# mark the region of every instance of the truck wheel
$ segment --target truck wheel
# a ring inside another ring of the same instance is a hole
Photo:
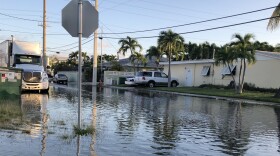
[[[171,87],[177,87],[177,82],[176,81],[172,81],[171,83]]]
[[[148,82],[148,87],[152,88],[155,87],[155,83],[151,81],[152,82]]]

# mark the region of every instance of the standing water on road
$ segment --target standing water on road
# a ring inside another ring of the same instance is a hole
[[[102,156],[113,155],[141,156],[144,155],[174,155],[178,156],[183,155],[279,155],[280,139],[279,140],[280,117],[280,107],[276,106],[271,106],[236,103],[212,99],[152,93],[137,93],[121,90],[108,88],[98,89],[92,93],[91,87],[84,86],[82,112],[82,121],[83,127],[94,127],[94,134],[79,136],[75,135],[73,126],[77,125],[77,93],[75,89],[57,85],[50,88],[49,94],[28,93],[22,94],[20,103],[13,104],[9,102],[0,102],[0,155],[98,155]],[[10,115],[8,119],[6,115],[13,112],[17,112]]]

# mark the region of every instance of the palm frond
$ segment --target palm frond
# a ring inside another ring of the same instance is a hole
[[[269,21],[267,26],[267,30],[271,30],[271,31],[275,30],[279,25],[280,19],[279,15],[280,17],[280,2],[273,12],[271,16],[272,17]]]

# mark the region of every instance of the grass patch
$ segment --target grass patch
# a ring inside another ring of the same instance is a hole
[[[74,133],[75,135],[86,136],[92,134],[94,134],[95,130],[92,126],[89,126],[84,129],[83,128],[79,128],[76,126],[74,126]]]
[[[22,114],[23,116],[21,109],[20,104],[19,104],[16,102],[8,100],[0,100],[0,124],[7,123],[11,123],[9,122],[21,120]]]
[[[195,94],[213,96],[227,97],[234,98],[245,99],[252,100],[268,102],[273,102],[280,103],[280,98],[277,98],[273,97],[275,93],[268,92],[250,91],[246,91],[241,94],[238,94],[234,92],[236,91],[232,89],[218,88],[207,88],[187,87],[177,87],[173,88],[163,87],[158,87],[151,90],[154,90],[165,91],[182,93]]]

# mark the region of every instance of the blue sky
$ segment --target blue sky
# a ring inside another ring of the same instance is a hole
[[[275,6],[280,2],[273,0],[225,0],[178,0],[174,1],[160,0],[99,0],[99,31],[106,33],[111,33],[132,31],[158,28],[188,23],[240,13]],[[255,23],[211,31],[182,35],[186,42],[202,43],[206,41],[220,45],[230,42],[232,34],[239,33],[243,35],[246,33],[252,33],[256,36],[256,40],[262,41],[266,41],[273,45],[280,43],[280,30],[272,32],[266,30],[267,21],[263,21]],[[71,37],[64,29],[61,25],[61,9],[71,0],[47,0],[47,20],[49,21],[47,29],[47,46],[48,50],[47,55],[55,54],[50,51],[60,51],[62,55],[68,55],[70,52],[78,50],[75,48],[67,51],[67,49],[78,46],[78,38]],[[9,39],[12,34],[17,40],[42,42],[42,31],[41,22],[28,21],[0,15],[0,41]],[[16,17],[41,21],[42,19],[43,0],[2,0],[0,8],[0,13]],[[242,16],[211,22],[188,26],[174,28],[172,30],[178,33],[198,30],[227,25],[270,17],[272,13],[273,9],[269,10]],[[103,38],[103,54],[116,54],[118,47],[118,39],[107,39]],[[160,30],[150,32],[131,34],[109,35],[103,35],[109,37],[121,38],[128,36],[134,37],[147,36],[154,36],[158,35]],[[157,38],[149,39],[138,39],[138,42],[144,47],[143,55],[149,47],[156,44]],[[93,53],[93,40],[88,43],[83,45],[83,51],[86,51],[90,57]],[[83,40],[84,42],[89,41],[92,37]],[[92,0],[90,2],[95,3]],[[70,46],[64,46],[71,44]]]

